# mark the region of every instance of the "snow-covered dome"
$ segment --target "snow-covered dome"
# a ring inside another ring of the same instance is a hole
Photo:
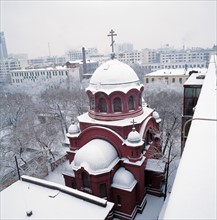
[[[106,62],[96,69],[96,70],[93,74],[90,80],[89,86],[98,90],[103,88],[106,89],[116,88],[117,90],[117,86],[120,87],[136,86],[140,86],[140,82],[138,77],[134,70],[128,65],[121,62],[115,59],[114,60],[110,60]]]
[[[73,121],[72,120],[72,124],[69,126],[68,131],[69,134],[75,134],[80,132],[80,130],[77,124]]]
[[[156,121],[158,124],[161,120],[160,117],[158,113],[159,112],[154,111],[152,114],[153,117]]]
[[[108,169],[111,164],[118,159],[118,155],[116,149],[108,142],[104,140],[100,139],[93,139],[76,152],[74,160],[72,164],[73,168],[78,169],[82,167],[90,173],[93,172],[97,172],[102,171]]]
[[[141,139],[140,134],[136,131],[134,127],[133,127],[132,131],[128,134],[127,140],[132,143],[137,143],[141,141]]]
[[[123,167],[122,167],[118,169],[115,174],[113,178],[113,181],[112,186],[116,188],[126,189],[129,190],[133,188],[137,182],[132,173],[127,170]]]

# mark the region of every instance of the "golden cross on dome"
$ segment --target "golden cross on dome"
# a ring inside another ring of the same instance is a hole
[[[112,53],[111,57],[113,60],[115,56],[114,53],[114,44],[115,42],[113,38],[115,36],[117,36],[117,33],[116,35],[114,31],[112,28],[110,32],[109,31],[110,34],[106,35],[112,38],[111,39],[111,45],[110,45],[112,48]]]

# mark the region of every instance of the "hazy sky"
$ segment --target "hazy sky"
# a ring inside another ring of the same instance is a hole
[[[115,43],[120,43],[129,42],[133,44],[135,49],[150,48],[159,48],[167,43],[176,48],[181,48],[184,43],[188,47],[211,47],[216,44],[217,36],[217,14],[217,1],[215,0],[171,1],[155,1],[77,1],[40,1],[0,0],[1,12],[1,29],[5,34],[7,48],[9,53],[27,53],[30,58],[40,56],[45,56],[49,54],[48,41],[50,45],[51,55],[62,55],[69,49],[79,49],[83,46],[87,48],[92,47],[97,47],[100,52],[110,52],[110,39],[106,36],[112,28],[118,35],[115,39]]]

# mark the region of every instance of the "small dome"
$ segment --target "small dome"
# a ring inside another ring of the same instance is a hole
[[[72,124],[69,126],[68,131],[69,134],[75,134],[80,132],[80,130],[77,124],[73,121],[72,120]]]
[[[73,166],[76,168],[84,167],[86,170],[90,172],[102,170],[108,168],[110,165],[118,156],[116,149],[108,142],[104,140],[98,139],[93,139],[81,148],[79,149],[75,155],[74,162]]]
[[[161,120],[160,117],[158,113],[159,112],[154,111],[152,114],[153,117],[156,121],[158,124]]]
[[[112,186],[118,188],[130,189],[131,188],[135,185],[137,181],[135,179],[132,173],[125,169],[125,168],[122,167],[118,169],[115,174],[113,178],[113,181]]]
[[[132,131],[128,134],[127,140],[132,143],[137,143],[141,141],[141,139],[140,134],[136,131],[134,127],[133,127]]]

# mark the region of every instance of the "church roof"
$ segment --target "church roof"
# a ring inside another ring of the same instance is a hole
[[[122,167],[118,169],[115,174],[113,178],[113,181],[112,186],[116,188],[119,188],[124,190],[131,191],[133,189],[137,182],[134,177],[132,173],[127,170],[123,167]]]
[[[73,160],[72,165],[73,169],[77,170],[83,167],[87,172],[91,174],[92,173],[96,174],[110,171],[113,167],[114,164],[119,161],[119,158],[116,149],[108,142],[104,140],[100,139],[93,139],[81,148],[79,149],[75,155],[74,162]]]
[[[138,77],[134,70],[128,65],[121,62],[115,59],[114,60],[110,60],[106,62],[96,69],[96,70],[91,78],[88,89],[86,90],[97,91],[101,90],[107,93],[108,93],[108,91],[112,92],[113,90],[111,89],[120,90],[124,90],[126,93],[129,89],[134,88],[140,89],[140,82]]]

